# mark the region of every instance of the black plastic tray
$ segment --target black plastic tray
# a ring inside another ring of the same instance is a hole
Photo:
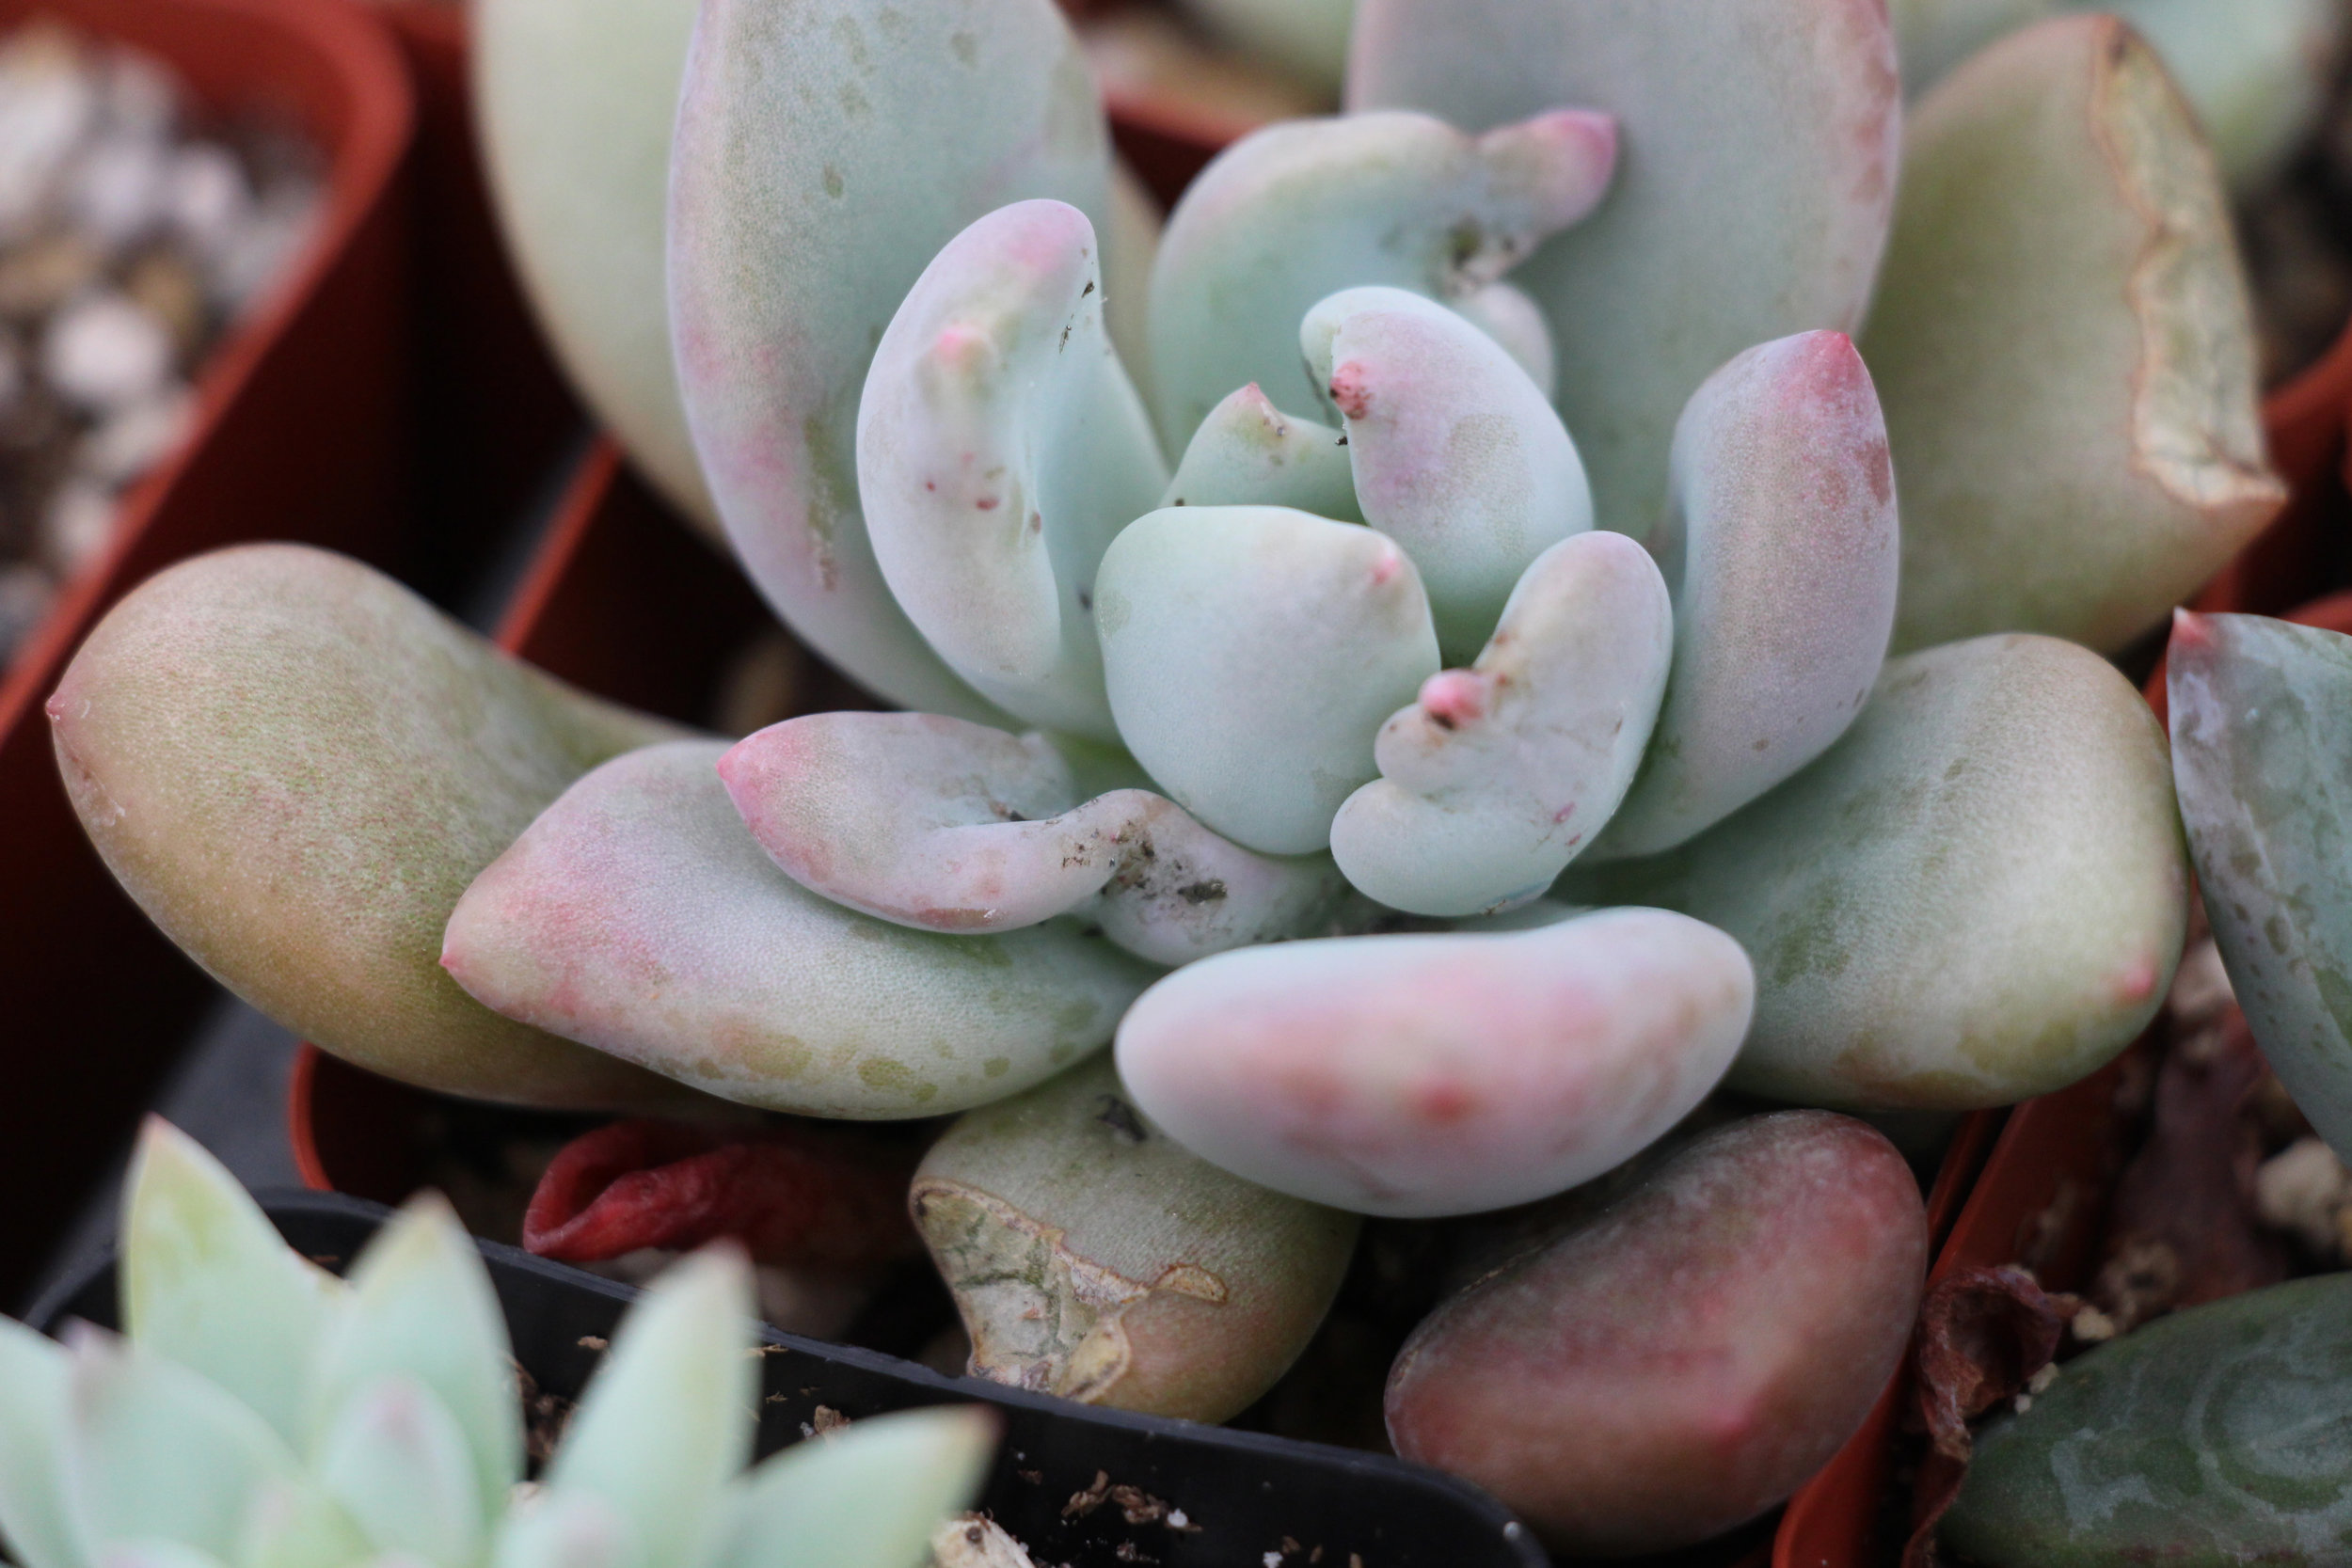
[[[763,1455],[801,1440],[821,1404],[852,1419],[901,1408],[950,1402],[985,1402],[1002,1413],[1006,1434],[980,1504],[1028,1548],[1041,1568],[1163,1564],[1167,1568],[1258,1568],[1272,1556],[1285,1568],[1350,1568],[1351,1557],[1368,1568],[1544,1568],[1549,1560],[1531,1533],[1484,1493],[1439,1473],[1385,1457],[1192,1423],[1097,1409],[969,1378],[950,1378],[888,1355],[762,1328],[764,1387],[758,1450]],[[570,1400],[583,1389],[635,1289],[495,1243],[478,1242],[504,1310],[516,1357],[543,1392]],[[378,1204],[335,1195],[270,1192],[260,1202],[291,1245],[339,1272],[376,1231],[390,1211]],[[49,1332],[72,1316],[111,1327],[118,1320],[114,1259],[107,1254],[57,1284],[37,1303],[29,1323]],[[1157,1522],[1131,1526],[1115,1500],[1065,1516],[1065,1509],[1101,1474],[1168,1502],[1195,1528],[1180,1533]]]

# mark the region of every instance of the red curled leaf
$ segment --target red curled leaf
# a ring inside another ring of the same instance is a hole
[[[2060,1307],[2025,1269],[1959,1269],[1933,1286],[1923,1301],[1915,1339],[1915,1416],[1926,1429],[1938,1453],[1964,1464],[1973,1450],[1966,1422],[2024,1390],[2029,1379],[2054,1357],[2066,1319]]]
[[[523,1245],[535,1255],[571,1262],[602,1261],[643,1248],[688,1249],[721,1237],[736,1239],[761,1264],[857,1266],[885,1261],[914,1251],[916,1239],[905,1209],[915,1151],[874,1148],[789,1126],[723,1131],[657,1120],[629,1120],[608,1125],[575,1139],[555,1157],[532,1196],[524,1222]]]
[[[1924,1428],[1932,1441],[1914,1488],[1914,1533],[1901,1558],[1902,1568],[1938,1568],[1934,1528],[1958,1492],[1974,1447],[1967,1421],[2023,1392],[2036,1373],[2051,1363],[2075,1298],[2046,1294],[2029,1271],[2015,1267],[1959,1269],[1931,1288],[1922,1304],[1913,1342],[1914,1379],[1908,1424]]]

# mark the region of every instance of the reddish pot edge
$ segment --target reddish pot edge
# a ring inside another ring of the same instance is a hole
[[[113,539],[99,560],[63,587],[56,607],[0,673],[0,736],[8,736],[54,685],[56,673],[103,610],[130,587],[123,569],[197,452],[210,441],[273,347],[295,326],[308,304],[362,229],[384,204],[412,138],[416,114],[404,66],[380,23],[342,0],[0,0],[0,29],[52,15],[83,31],[146,50],[170,62],[199,98],[213,105],[290,109],[328,152],[326,189],[314,230],[265,295],[210,354],[195,384],[195,416],[187,438],[128,493]],[[249,56],[265,39],[260,56],[271,68],[294,63],[292,74],[264,69]]]

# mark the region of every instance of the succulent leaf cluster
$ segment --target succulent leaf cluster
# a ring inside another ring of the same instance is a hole
[[[915,1212],[993,1376],[1084,1398],[1221,1419],[1276,1377],[1336,1291],[1359,1213],[1433,1217],[1520,1205],[1622,1168],[1724,1084],[1799,1103],[1858,1110],[1992,1106],[2073,1082],[2139,1032],[2165,993],[2185,927],[2187,868],[2162,731],[2105,656],[2147,632],[2281,503],[2261,448],[2247,306],[2214,157],[2153,52],[2111,16],[2063,15],[1997,39],[1904,105],[1895,34],[1877,0],[1363,0],[1343,115],[1263,130],[1205,169],[1156,239],[1123,220],[1104,123],[1073,40],[1049,0],[707,0],[688,58],[668,186],[669,340],[702,482],[745,570],[803,641],[902,712],[812,713],[730,743],[615,710],[518,667],[364,567],[283,546],[222,552],[158,577],[94,632],[49,706],[68,786],[101,853],[158,922],[219,976],[326,1047],[412,1083],[524,1103],[631,1108],[696,1091],[764,1109],[858,1119],[966,1114],[915,1178]],[[1828,1118],[1774,1134],[1788,1160],[1876,1162]]]
[[[74,1323],[62,1345],[0,1319],[0,1538],[24,1568],[471,1568],[904,1567],[925,1560],[932,1528],[976,1492],[994,1445],[992,1419],[979,1410],[930,1410],[876,1418],[746,1470],[757,1396],[748,1267],[731,1252],[706,1252],[674,1266],[630,1311],[551,1457],[526,1481],[522,1402],[499,1304],[476,1247],[437,1196],[412,1201],[338,1279],[292,1250],[228,1173],[183,1133],[152,1121],[143,1135],[127,1198],[120,1259],[124,1334]]]

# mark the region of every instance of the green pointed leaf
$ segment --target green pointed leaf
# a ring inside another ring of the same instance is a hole
[[[291,1447],[308,1440],[307,1384],[320,1337],[346,1292],[341,1283],[294,1252],[234,1178],[206,1149],[159,1118],[151,1117],[143,1129],[127,1188],[120,1275],[123,1320],[130,1338],[150,1351],[202,1374],[263,1418]]]
[[[492,1568],[671,1568],[672,1563],[693,1563],[692,1558],[657,1555],[653,1548],[638,1544],[626,1522],[611,1504],[599,1497],[586,1495],[550,1495],[543,1490],[516,1504],[501,1525],[489,1560]]]
[[[863,1418],[826,1438],[805,1441],[771,1459],[730,1489],[735,1516],[710,1568],[918,1568],[929,1560],[929,1538],[943,1519],[969,1506],[986,1474],[998,1427],[993,1415],[977,1407],[911,1411]]]
[[[740,1253],[723,1246],[696,1253],[670,1268],[632,1307],[583,1397],[543,1479],[556,1495],[599,1497],[616,1513],[649,1556],[664,1562],[695,1563],[706,1548],[722,1488],[750,1459],[758,1389],[757,1362],[751,1356],[753,1282]]]
[[[449,924],[446,962],[467,988],[495,1006],[741,1102],[802,1113],[871,1119],[943,1114],[1013,1093],[1101,1045],[1153,972],[1063,920],[986,936],[949,936],[880,921],[808,892],[771,862],[731,803],[718,769],[724,743],[679,742],[618,758],[571,789],[470,888]]]
[[[13,1554],[23,1568],[89,1568],[90,1561],[76,1529],[65,1487],[63,1451],[69,1395],[69,1370],[65,1349],[20,1323],[0,1317],[0,1544]]]
[[[168,1541],[148,1540],[116,1545],[108,1549],[101,1568],[230,1568],[221,1558],[196,1548]]]
[[[407,1554],[435,1564],[463,1565],[476,1562],[486,1544],[485,1513],[477,1466],[464,1430],[442,1402],[416,1379],[393,1373],[359,1389],[326,1426],[313,1467],[320,1482],[377,1551]]]
[[[253,1508],[265,1484],[298,1481],[296,1456],[261,1418],[210,1381],[141,1347],[82,1324],[70,1343],[71,1375],[64,1458],[68,1486],[84,1537],[100,1559],[113,1544],[156,1538],[181,1543],[233,1560]]]
[[[2073,1084],[2122,1051],[2155,1013],[2178,961],[2185,931],[2187,872],[2162,733],[2137,691],[2110,664],[2078,646],[2042,637],[1983,638],[1890,660],[1861,716],[1839,742],[1797,776],[1677,849],[1641,861],[1572,865],[1560,894],[1583,902],[1644,901],[1687,911],[1734,936],[1756,961],[1756,1018],[1728,1084],[1771,1098],[1854,1109],[1961,1109],[2005,1104]]]
[[[448,1092],[552,1106],[637,1106],[677,1091],[612,1059],[516,1025],[474,1004],[437,967],[439,930],[467,883],[575,778],[604,757],[676,733],[671,726],[588,698],[511,659],[388,578],[353,561],[306,547],[262,544],[187,561],[151,578],[113,609],[78,651],[47,707],[65,785],[102,859],[150,917],[204,969],[292,1031],[362,1067]]]
[[[266,1481],[256,1490],[233,1560],[236,1568],[354,1568],[375,1555],[364,1533],[330,1495],[308,1476]]]
[[[411,1200],[377,1235],[351,1270],[352,1299],[322,1344],[312,1386],[311,1429],[322,1455],[335,1421],[357,1398],[388,1377],[406,1378],[431,1393],[462,1432],[482,1516],[495,1519],[523,1470],[521,1418],[503,1315],[479,1252],[442,1197],[430,1192]]]
[[[1159,504],[1164,506],[1268,505],[1287,507],[1340,521],[1362,522],[1347,449],[1338,429],[1278,410],[1254,382],[1231,393],[1209,413],[1191,438]]]

